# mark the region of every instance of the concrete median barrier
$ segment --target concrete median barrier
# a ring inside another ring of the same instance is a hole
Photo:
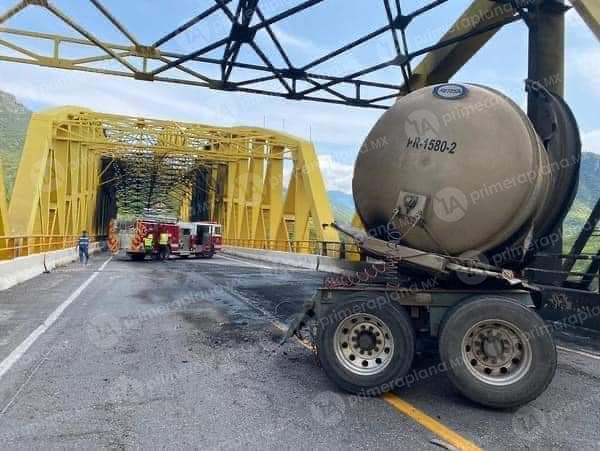
[[[353,262],[336,258],[316,255],[295,253],[258,249],[227,246],[223,250],[224,254],[234,256],[275,264],[300,268],[316,271],[338,274],[351,274],[362,270],[367,267],[371,266],[374,262]]]
[[[5,290],[15,285],[33,278],[47,271],[51,271],[57,267],[66,265],[78,259],[78,254],[74,248],[67,249],[21,257],[10,260],[0,261],[0,291]],[[100,251],[100,247],[99,243],[92,243],[90,246],[90,253],[93,254]]]

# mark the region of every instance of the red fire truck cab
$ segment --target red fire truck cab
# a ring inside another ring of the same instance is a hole
[[[169,241],[171,254],[186,258],[190,256],[203,257],[211,258],[218,251],[222,250],[222,236],[221,225],[209,222],[178,222],[175,233],[171,232],[171,236]],[[168,227],[167,231],[171,231]]]
[[[129,245],[124,249],[126,254],[135,260],[143,260],[146,256],[157,257],[161,254],[160,244],[160,235],[164,233],[168,234],[167,256],[178,256],[182,258],[187,258],[191,256],[209,258],[222,249],[222,228],[220,224],[209,222],[184,222],[173,220],[144,218],[136,220],[135,224],[125,230],[120,231],[120,243]],[[152,246],[147,246],[144,240],[148,237],[152,237]]]

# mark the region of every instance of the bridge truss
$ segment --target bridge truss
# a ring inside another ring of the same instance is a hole
[[[292,136],[265,129],[237,127],[229,128],[102,114],[80,109],[60,108],[46,112],[33,114],[7,215],[3,212],[3,217],[12,237],[71,237],[85,229],[103,236],[116,211],[140,215],[145,207],[155,207],[158,202],[185,221],[191,218],[190,204],[199,191],[205,192],[205,218],[224,224],[225,237],[230,240],[251,240],[257,242],[280,242],[282,250],[288,250],[288,242],[337,241],[336,231],[321,226],[333,221],[314,147],[308,142]],[[55,242],[58,249],[65,243]]]
[[[281,22],[301,15],[318,14],[321,6],[332,0],[297,0],[269,16],[264,10],[266,6],[258,0],[212,0],[186,22],[151,42],[142,42],[99,0],[89,0],[99,18],[119,32],[126,44],[112,42],[87,28],[67,10],[62,10],[52,0],[21,0],[0,15],[0,61],[5,61],[127,77],[142,80],[186,84],[220,90],[269,95],[296,100],[309,100],[363,107],[386,108],[398,97],[415,88],[447,80],[504,25],[528,17],[529,12],[544,2],[550,2],[561,8],[557,0],[476,0],[456,21],[437,43],[411,48],[407,37],[414,29],[413,22],[452,0],[430,0],[411,12],[403,9],[401,0],[383,0],[373,5],[373,14],[382,16],[383,25],[308,62],[300,64],[293,61],[277,27]],[[62,35],[2,26],[29,8],[40,8],[50,16],[61,20],[73,34]],[[334,66],[341,56],[362,46],[369,46],[386,35],[393,50],[392,57],[364,67]],[[230,25],[189,53],[181,53],[168,48],[170,43],[192,29],[201,29],[216,16],[220,16]],[[595,0],[573,0],[574,4],[599,36],[598,20],[600,12]],[[398,70],[398,81],[390,83],[380,74],[391,67]],[[242,58],[242,48],[251,49],[254,59]],[[271,55],[266,48],[275,49]]]

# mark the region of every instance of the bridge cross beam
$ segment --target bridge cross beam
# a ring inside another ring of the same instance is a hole
[[[237,7],[235,15],[231,13],[230,9],[226,5],[222,4],[220,6],[231,22],[231,27],[229,35],[224,51],[221,66],[222,82],[227,83],[231,75],[233,68],[243,44],[254,44],[254,38],[258,29],[250,28],[250,24],[257,11],[258,0],[240,0]]]

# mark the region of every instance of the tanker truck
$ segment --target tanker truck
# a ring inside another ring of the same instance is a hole
[[[453,83],[425,87],[406,95],[382,115],[368,135],[356,158],[353,177],[353,197],[363,229],[331,224],[356,243],[369,260],[356,275],[329,277],[290,327],[288,334],[308,329],[317,348],[318,358],[325,373],[342,389],[360,395],[376,395],[403,385],[420,344],[433,342],[439,351],[441,369],[460,393],[475,402],[498,409],[519,406],[538,397],[552,381],[558,361],[552,335],[536,311],[541,305],[539,289],[525,277],[535,255],[552,243],[576,192],[581,148],[578,126],[566,102],[534,82],[527,82],[532,95],[540,96],[545,109],[544,126],[537,129],[516,103],[498,91],[481,85]]]

